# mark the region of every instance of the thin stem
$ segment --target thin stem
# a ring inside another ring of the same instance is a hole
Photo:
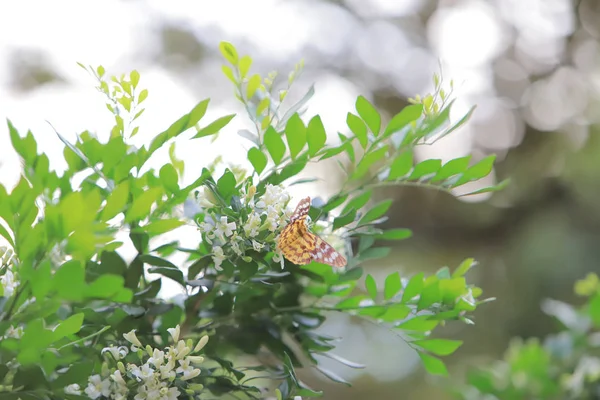
[[[73,345],[87,340],[97,336],[103,333],[111,328],[111,326],[109,325],[104,327],[100,330],[83,338],[77,340],[64,345],[57,349],[59,350],[59,351],[65,348]]]

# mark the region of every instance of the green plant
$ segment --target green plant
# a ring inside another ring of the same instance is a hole
[[[224,165],[218,158],[189,185],[180,184],[186,164],[175,157],[174,142],[170,146],[170,162],[155,170],[147,164],[157,150],[190,129],[196,130],[190,141],[216,135],[235,117],[231,114],[207,123],[203,121],[210,99],[202,100],[190,111],[152,139],[149,145],[137,149],[127,141],[139,131],[136,123],[148,91],[140,89],[138,72],[106,79],[104,68],[83,67],[94,76],[116,123],[106,141],[84,131],[73,144],[60,135],[68,168],[61,176],[50,169],[47,155],[39,153],[32,133],[21,136],[9,121],[10,140],[25,166],[20,181],[10,193],[0,185],[0,234],[7,242],[0,307],[0,387],[2,399],[151,398],[260,398],[276,384],[277,398],[312,397],[321,395],[298,380],[294,368],[311,365],[335,381],[345,381],[319,366],[314,356],[321,353],[353,367],[361,367],[331,353],[334,339],[317,332],[327,310],[355,314],[395,331],[416,350],[431,374],[446,374],[446,368],[440,357],[453,353],[462,342],[430,337],[436,327],[454,319],[471,323],[470,315],[482,302],[480,289],[466,282],[464,276],[475,261],[467,258],[453,273],[446,266],[427,278],[422,272],[406,280],[393,272],[379,288],[370,274],[365,277],[366,293],[360,291],[361,262],[385,257],[390,250],[381,242],[408,238],[410,230],[379,228],[393,201],[372,202],[373,189],[380,186],[417,185],[447,191],[490,174],[494,159],[493,155],[473,164],[468,156],[450,161],[428,160],[413,164],[413,147],[453,131],[469,117],[452,126],[448,119],[452,101],[437,109],[421,104],[409,105],[384,125],[380,113],[364,96],[357,97],[356,113],[348,113],[349,134],[338,133],[339,144],[330,146],[319,115],[303,121],[303,109],[314,89],[284,112],[282,103],[303,66],[299,64],[289,76],[284,90],[277,91],[276,74],[250,75],[251,57],[239,57],[233,45],[221,42],[220,49],[227,62],[222,70],[234,85],[236,98],[243,104],[254,127],[238,133],[253,144],[248,153],[252,171]],[[291,211],[285,185],[305,183],[293,180],[308,164],[334,157],[347,178],[339,192],[330,199],[315,199],[310,212],[314,230],[348,257],[347,268],[336,270],[324,264],[295,265],[281,258],[275,242]],[[182,247],[178,241],[167,242],[161,235],[179,230],[185,225],[197,226],[202,238],[191,248]],[[182,293],[169,299],[159,295],[164,278],[178,283]],[[241,366],[238,356],[266,353],[272,361]],[[133,259],[127,262],[119,252],[126,239],[137,250]],[[502,189],[503,183],[477,192]]]
[[[578,307],[555,300],[546,300],[542,308],[545,313],[556,318],[563,327],[561,331],[547,337],[541,342],[536,338],[527,340],[515,339],[510,345],[503,359],[498,361],[487,367],[474,369],[468,373],[467,386],[456,390],[457,397],[465,400],[486,399],[518,400],[523,399],[597,399],[600,394],[600,310],[600,281],[596,274],[590,273],[586,278],[576,283],[574,292],[587,299],[586,303]]]

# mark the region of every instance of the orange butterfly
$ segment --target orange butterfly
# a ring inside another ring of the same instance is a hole
[[[347,262],[345,258],[330,245],[318,236],[308,231],[307,222],[308,213],[310,208],[310,196],[301,200],[298,204],[288,224],[282,231],[279,237],[277,246],[288,260],[298,265],[305,265],[313,261],[322,263],[337,267],[341,267],[345,266]]]

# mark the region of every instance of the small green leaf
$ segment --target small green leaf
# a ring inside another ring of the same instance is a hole
[[[335,230],[339,228],[347,225],[351,223],[355,220],[356,214],[356,210],[351,210],[346,213],[341,215],[341,216],[335,218],[333,224],[333,229]]]
[[[368,134],[367,127],[363,121],[357,116],[348,112],[346,121],[349,128],[354,134],[363,148],[364,150],[367,146],[368,142]]]
[[[495,185],[477,190],[472,192],[461,195],[458,197],[463,197],[465,196],[479,194],[483,193],[494,192],[502,190],[510,184],[511,180],[512,179],[508,178]]]
[[[130,76],[131,86],[132,84],[133,88],[136,88],[139,82],[140,76],[139,72],[137,70],[133,70],[132,72],[131,70]]]
[[[215,120],[205,127],[198,130],[196,134],[191,138],[194,139],[199,138],[215,134],[219,132],[223,128],[237,115],[235,114],[231,114],[219,118]]]
[[[425,339],[421,340],[416,340],[411,343],[418,346],[427,351],[433,354],[441,356],[445,356],[449,355],[453,353],[461,346],[463,342],[458,340],[438,339]]]
[[[379,239],[390,240],[401,240],[409,238],[412,236],[412,231],[409,229],[397,228],[399,229],[391,229],[377,235],[378,240]]]
[[[394,272],[389,275],[386,278],[384,286],[384,300],[388,300],[395,296],[400,290],[402,288],[400,276],[398,272]]]
[[[174,218],[172,219],[162,219],[154,220],[142,227],[140,229],[151,235],[156,235],[168,232],[173,230],[185,224],[185,222]]]
[[[142,219],[146,217],[150,214],[151,207],[160,197],[163,191],[159,188],[150,188],[149,190],[143,191],[141,195],[134,199],[130,207],[127,211],[125,215],[125,221],[130,222]]]
[[[453,187],[456,187],[472,181],[478,180],[490,174],[493,168],[494,162],[496,157],[495,153],[484,158],[474,165],[465,171],[461,178],[459,179]]]
[[[363,96],[359,96],[356,101],[356,109],[359,115],[365,122],[371,131],[376,136],[378,135],[381,127],[381,117],[379,113],[371,103]]]
[[[228,203],[235,190],[236,183],[235,176],[228,168],[217,182],[217,186],[219,193],[225,200]]]
[[[361,160],[358,164],[353,174],[352,175],[352,179],[360,179],[368,172],[370,167],[375,163],[383,159],[387,153],[388,149],[387,145],[384,146],[366,154]]]
[[[281,161],[285,153],[286,147],[284,142],[279,133],[271,126],[269,126],[266,131],[264,135],[264,141],[268,151],[275,164],[278,165]]]
[[[402,303],[406,303],[416,296],[420,294],[423,289],[424,283],[424,273],[420,272],[412,277],[409,281],[404,290],[402,297]]]
[[[139,94],[138,97],[138,104],[141,104],[148,96],[148,91],[147,89],[143,89]]]
[[[359,225],[363,225],[373,221],[383,216],[388,210],[392,204],[392,200],[385,200],[377,204],[364,214],[364,216],[359,220]]]
[[[428,332],[434,329],[438,325],[439,321],[430,319],[430,315],[420,315],[412,318],[404,322],[397,326],[397,328],[407,331]]]
[[[65,320],[60,322],[60,323],[54,330],[54,341],[60,340],[62,338],[66,336],[74,334],[80,331],[84,318],[84,313],[78,313],[71,316]]]
[[[374,278],[369,274],[368,274],[365,279],[365,285],[368,292],[370,296],[373,300],[376,300],[378,292],[376,282]]]
[[[322,149],[326,142],[326,134],[325,129],[322,123],[320,116],[316,115],[310,121],[307,128],[307,139],[309,151],[309,155],[312,156],[316,155],[318,151]]]
[[[362,252],[359,256],[359,261],[363,261],[371,259],[379,259],[384,258],[388,256],[391,250],[389,247],[379,247],[375,248],[370,248]]]
[[[99,277],[94,281],[90,284],[89,284],[85,293],[86,297],[91,298],[104,298],[108,299],[122,290],[124,283],[124,278],[121,276],[109,274],[104,274]]]
[[[253,76],[249,78],[246,89],[246,97],[248,100],[252,99],[252,98],[261,84],[261,76],[258,74],[254,74]]]
[[[266,156],[256,147],[249,148],[247,155],[248,159],[251,163],[255,170],[258,174],[262,173],[266,166],[268,161]]]
[[[234,65],[237,65],[239,60],[237,51],[234,45],[228,42],[223,41],[219,45],[219,49],[224,58],[229,62]]]
[[[400,321],[407,317],[410,313],[411,309],[409,306],[397,303],[386,306],[385,313],[378,318],[384,322],[395,322]]]
[[[464,276],[469,270],[477,264],[473,258],[466,258],[452,274],[452,278],[460,277]]]
[[[414,168],[408,179],[412,181],[413,180],[425,180],[433,176],[440,170],[441,166],[441,160],[437,159],[429,159],[417,164]]]
[[[290,151],[291,158],[295,159],[298,154],[307,143],[306,129],[299,115],[296,113],[289,119],[286,125],[285,132],[286,137]]]
[[[344,214],[351,210],[358,210],[367,204],[367,203],[371,197],[373,191],[369,190],[368,190],[350,200],[343,209],[342,214]]]
[[[413,165],[413,155],[411,150],[408,150],[401,153],[391,164],[389,173],[388,180],[393,180],[404,177],[411,169]]]
[[[57,292],[58,296],[64,299],[69,300],[77,301],[82,299],[85,286],[84,275],[84,270],[81,264],[78,261],[72,260],[66,262],[58,269],[53,278],[54,286]]]
[[[222,67],[222,71],[223,73],[232,83],[237,84],[237,79],[236,79],[232,70],[231,67],[227,66],[228,65],[223,65]]]
[[[241,77],[244,78],[247,74],[248,73],[252,63],[252,60],[250,56],[246,55],[239,60],[239,69]]]
[[[175,193],[179,191],[178,176],[177,172],[171,163],[166,163],[160,170],[159,175],[161,182],[163,186],[167,191],[171,193]]]
[[[423,113],[423,106],[420,104],[416,104],[414,105],[410,105],[406,107],[393,117],[388,124],[384,132],[384,136],[388,136],[403,129],[407,125],[411,122],[416,120],[420,118]]]
[[[418,352],[419,355],[427,372],[433,375],[438,375],[447,376],[448,372],[446,367],[444,363],[439,359],[422,352]]]
[[[464,172],[468,167],[471,156],[462,157],[451,160],[444,164],[431,181],[431,182],[435,182],[442,181],[450,177]]]
[[[182,271],[175,267],[150,267],[147,272],[160,274],[173,280],[185,287],[185,283]]]

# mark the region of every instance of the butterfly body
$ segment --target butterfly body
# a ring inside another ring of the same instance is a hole
[[[278,243],[278,247],[286,259],[298,265],[306,265],[313,261],[323,263],[337,267],[342,267],[346,265],[346,259],[329,244],[319,237],[308,230],[307,222],[308,214],[310,207],[310,196],[301,200],[297,206],[288,224],[281,232]]]

